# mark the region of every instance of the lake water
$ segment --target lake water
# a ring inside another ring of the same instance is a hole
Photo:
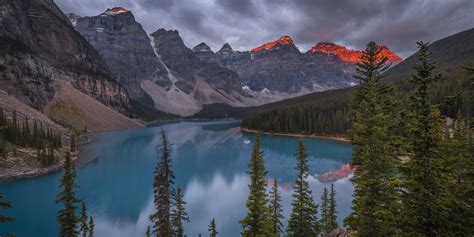
[[[185,225],[187,236],[208,235],[208,225],[211,219],[215,217],[220,236],[239,236],[240,230],[239,220],[244,217],[246,212],[245,203],[247,196],[249,179],[246,171],[255,134],[241,133],[236,127],[239,122],[225,122],[204,122],[194,123],[188,122],[164,125],[172,145],[173,169],[177,178],[175,183],[183,188],[186,207],[192,221]],[[97,237],[143,236],[147,225],[149,225],[148,217],[152,210],[152,181],[154,168],[157,162],[155,148],[160,142],[159,135],[160,127],[93,134],[94,142],[81,148],[81,156],[87,159],[98,158],[77,167],[78,196],[86,202],[89,212],[94,217]],[[56,215],[59,206],[54,203],[55,197],[60,190],[58,186],[61,173],[52,174],[23,180],[0,183],[0,192],[15,204],[12,209],[0,211],[16,217],[16,221],[7,225],[0,225],[0,232],[11,231],[19,237],[44,237],[57,236],[58,230]],[[341,225],[342,220],[350,211],[353,188],[349,180],[350,172],[347,165],[351,159],[352,150],[349,144],[327,140],[312,138],[304,139],[309,155],[310,176],[309,181],[315,201],[319,204],[322,190],[333,182],[336,190],[338,220]],[[288,217],[291,210],[292,183],[296,177],[294,152],[299,138],[275,136],[262,136],[262,144],[264,152],[269,184],[275,179],[279,180],[284,206],[284,215]]]

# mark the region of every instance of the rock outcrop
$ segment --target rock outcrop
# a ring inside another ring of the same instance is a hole
[[[75,28],[101,55],[116,80],[121,84],[126,87],[131,97],[136,99],[153,108],[153,103],[145,92],[140,87],[140,80],[148,80],[159,81],[166,85],[170,85],[166,70],[154,52],[150,39],[139,23],[135,19],[132,13],[124,8],[117,7],[108,9],[103,13],[97,16],[83,17],[76,19]]]
[[[6,69],[0,74],[2,79],[2,89],[29,105],[41,111],[46,104],[54,98],[58,80],[67,80],[78,90],[112,108],[123,113],[127,113],[129,108],[129,100],[127,92],[114,80],[107,66],[94,48],[82,37],[76,32],[66,16],[59,9],[52,0],[39,0],[35,1],[23,0],[4,1],[0,13],[1,17],[0,24],[0,62]]]

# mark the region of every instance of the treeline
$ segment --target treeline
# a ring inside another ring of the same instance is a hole
[[[351,102],[351,91],[347,90],[336,90],[334,91],[328,91],[325,96],[316,97],[314,96],[306,96],[306,101],[302,102],[290,103],[290,105],[278,104],[268,108],[264,106],[262,110],[257,110],[246,114],[242,121],[241,125],[245,128],[269,132],[294,133],[307,134],[330,135],[336,135],[347,134],[348,129],[351,127],[349,105]],[[463,72],[459,72],[460,77],[444,79],[433,84],[431,98],[434,103],[439,104],[442,115],[452,118],[456,116],[457,111],[461,111],[464,117],[472,116],[472,102],[474,99],[472,93],[474,89],[473,83],[474,79],[474,68],[460,68]],[[410,83],[405,82],[399,82],[395,84],[398,98],[403,106],[408,99],[408,94],[411,89]],[[469,77],[465,75],[472,75]]]
[[[7,143],[11,143],[13,146],[13,153],[16,154],[16,147],[26,147],[35,148],[37,151],[37,157],[42,165],[46,166],[57,162],[58,158],[54,154],[55,150],[62,148],[62,140],[61,133],[56,131],[49,127],[45,128],[42,123],[38,123],[35,119],[33,122],[33,126],[31,128],[29,119],[26,116],[23,122],[19,121],[16,111],[12,111],[12,119],[7,119],[6,115],[2,108],[0,108],[0,154],[4,157],[6,157],[7,148],[6,150]]]
[[[330,134],[345,134],[350,127],[349,112],[349,107],[347,102],[349,101],[349,93],[335,93],[332,95],[328,92],[328,96],[318,99],[288,106],[281,106],[269,108],[251,113],[242,119],[242,127],[263,131],[273,132],[311,134],[319,134],[323,135]]]

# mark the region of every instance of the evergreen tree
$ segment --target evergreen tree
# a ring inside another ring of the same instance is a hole
[[[399,140],[395,133],[398,115],[392,86],[381,82],[384,72],[390,66],[386,64],[387,58],[381,53],[382,49],[373,42],[369,42],[361,57],[356,69],[356,78],[361,82],[353,94],[352,113],[351,118],[353,123],[350,136],[354,151],[352,161],[352,166],[355,170],[352,180],[354,187],[354,196],[351,215],[346,219],[349,226],[361,236],[392,236],[396,233],[397,214],[399,209],[398,192],[400,183],[397,172],[398,164],[397,154],[398,150],[397,145]]]
[[[443,141],[443,122],[440,117],[440,112],[431,102],[431,88],[436,81],[440,78],[439,75],[434,75],[435,63],[429,60],[428,43],[418,42],[419,50],[416,54],[418,58],[418,62],[412,65],[416,72],[409,81],[414,85],[414,90],[410,97],[410,104],[411,110],[408,135],[409,154],[410,158],[403,169],[405,177],[403,201],[404,206],[402,214],[403,228],[404,232],[408,235],[415,236],[444,236],[449,235],[450,218],[447,214],[449,203],[453,200],[447,188],[448,177],[444,171],[446,162],[443,157],[441,150]]]
[[[284,217],[282,213],[283,211],[281,201],[282,203],[281,196],[281,195],[278,190],[278,183],[277,179],[274,179],[274,182],[271,190],[270,191],[270,200],[269,204],[270,214],[270,218],[272,234],[275,236],[279,236],[283,231],[283,226],[282,221],[283,217]]]
[[[146,237],[151,237],[151,233],[150,226],[147,226],[147,229],[145,235],[146,233]]]
[[[160,154],[158,163],[156,167],[153,185],[155,212],[149,216],[153,224],[153,232],[158,237],[171,237],[173,232],[170,216],[172,196],[174,192],[173,187],[175,177],[172,170],[170,150],[169,149],[169,143],[165,132],[162,127],[161,132],[162,145],[157,146],[156,151]]]
[[[213,218],[210,223],[208,227],[208,231],[210,232],[210,235],[208,236],[213,237],[217,237],[218,232],[217,232],[216,228],[217,230],[216,225],[215,218]]]
[[[76,145],[75,136],[72,132],[71,134],[70,147],[70,151],[73,152],[75,152],[76,148]]]
[[[327,228],[329,231],[330,232],[338,227],[337,219],[336,202],[335,197],[335,193],[334,184],[331,184],[331,191],[329,195],[328,205],[327,209],[328,217]]]
[[[88,237],[93,237],[94,235],[94,231],[95,225],[93,219],[93,218],[91,215],[89,218],[89,233]]]
[[[175,199],[174,207],[170,215],[171,215],[171,219],[173,228],[174,236],[179,237],[183,237],[184,235],[184,231],[183,222],[190,222],[190,220],[187,213],[185,209],[186,202],[184,201],[182,191],[181,193],[181,188],[178,186],[174,195],[174,201]]]
[[[81,208],[80,225],[80,232],[82,233],[82,237],[86,237],[88,236],[89,228],[88,221],[87,210],[84,202],[81,202]]]
[[[11,202],[7,200],[3,199],[3,195],[4,194],[0,193],[0,208],[3,208],[8,209],[12,207],[12,202]],[[11,217],[2,215],[0,213],[0,223],[5,223],[14,221],[15,219]]]
[[[473,153],[470,152],[469,133],[466,123],[460,111],[458,111],[452,133],[449,133],[447,145],[444,154],[449,159],[447,166],[450,178],[449,192],[454,196],[454,199],[449,206],[450,213],[448,215],[452,224],[449,228],[451,234],[458,236],[474,236],[474,160]]]
[[[301,140],[298,145],[297,153],[296,154],[297,164],[295,168],[298,174],[296,182],[294,186],[294,190],[292,204],[292,212],[288,222],[288,226],[287,233],[289,237],[302,237],[315,236],[319,234],[320,230],[319,224],[317,218],[317,213],[318,205],[314,202],[309,184],[306,179],[307,179],[309,170],[307,163],[307,155],[305,147]]]
[[[13,208],[12,207],[12,202],[4,199],[2,193],[0,193],[0,208],[5,209]],[[11,222],[12,222],[16,219],[15,218],[7,216],[0,214],[0,224]],[[1,233],[0,231],[0,236],[15,236],[9,233]]]
[[[75,205],[81,201],[76,197],[76,193],[75,189],[79,187],[75,182],[75,178],[76,176],[74,164],[72,161],[69,153],[66,153],[64,165],[64,173],[61,179],[60,187],[64,190],[57,196],[56,203],[61,203],[64,207],[58,211],[58,218],[60,226],[60,237],[74,237],[78,236],[79,232],[77,228],[78,223],[79,219],[75,212],[78,207]]]
[[[321,213],[321,218],[320,222],[321,226],[321,230],[323,234],[329,233],[331,231],[329,227],[329,213],[328,215],[329,207],[329,203],[328,192],[326,187],[324,187],[322,196],[321,197],[321,207],[320,205]]]
[[[249,162],[249,169],[248,173],[250,177],[249,192],[248,198],[246,204],[248,211],[244,219],[240,221],[243,230],[242,232],[242,236],[249,236],[253,237],[258,236],[266,236],[270,235],[269,210],[267,203],[268,201],[266,191],[266,182],[265,177],[267,173],[265,169],[263,153],[261,150],[261,144],[259,135],[257,136],[253,147],[252,156]]]

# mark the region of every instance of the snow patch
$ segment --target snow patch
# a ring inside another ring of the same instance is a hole
[[[348,83],[351,87],[357,85],[357,83],[353,82],[350,82]]]
[[[245,90],[250,91],[252,90],[248,87],[250,86],[243,86],[242,89]]]
[[[265,94],[269,94],[271,91],[269,89],[265,88],[259,93]]]
[[[102,33],[104,30],[104,28],[98,28],[100,27],[96,28],[96,32]]]

